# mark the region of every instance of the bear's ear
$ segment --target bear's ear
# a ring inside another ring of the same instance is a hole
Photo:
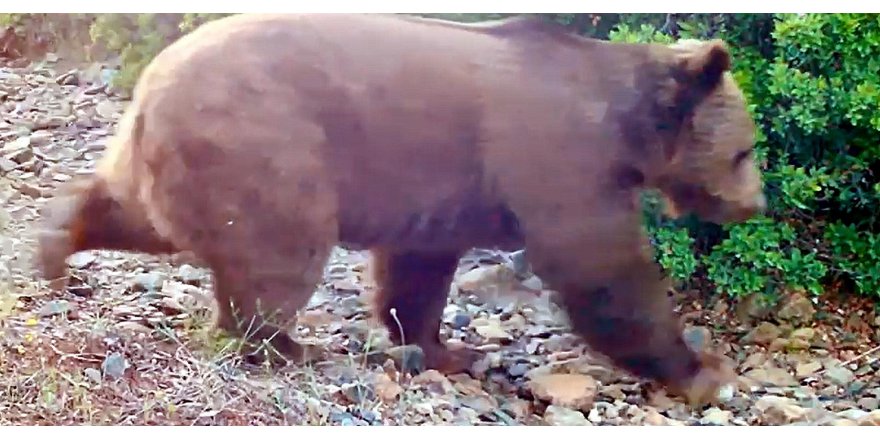
[[[706,42],[701,42],[690,40],[684,40],[672,46],[681,52],[676,58],[677,75],[684,86],[700,93],[707,94],[716,88],[721,81],[725,72],[731,69],[731,58],[727,45],[721,40],[718,39]]]

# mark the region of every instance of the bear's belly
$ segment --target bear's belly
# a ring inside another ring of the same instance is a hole
[[[401,249],[429,251],[453,251],[477,247],[515,250],[524,247],[524,238],[516,215],[504,205],[498,204],[493,206],[468,205],[400,215],[392,219],[385,218],[379,221],[367,212],[342,209],[339,225],[340,245],[350,249],[367,249],[377,247],[391,247]],[[374,213],[380,216],[384,213]]]

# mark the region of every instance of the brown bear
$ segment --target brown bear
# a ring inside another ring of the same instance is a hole
[[[623,369],[666,386],[696,403],[707,401],[730,374],[718,357],[689,350],[642,228],[637,193],[645,188],[659,188],[679,209],[718,222],[741,221],[764,208],[761,179],[751,153],[755,128],[741,93],[730,74],[730,55],[721,41],[666,45],[613,43],[578,37],[533,16],[474,25],[396,15],[318,14],[314,15],[238,15],[208,23],[163,50],[143,72],[130,104],[96,173],[53,199],[43,218],[39,259],[44,277],[61,278],[68,255],[92,248],[154,253],[191,252],[214,271],[219,327],[238,333],[250,328],[249,341],[271,340],[271,346],[295,360],[302,350],[285,332],[314,290],[332,246],[373,250],[380,289],[375,310],[396,341],[417,344],[424,350],[427,367],[449,372],[466,370],[475,356],[470,350],[451,351],[438,339],[441,316],[459,257],[471,248],[526,249],[535,273],[561,294],[576,333]]]

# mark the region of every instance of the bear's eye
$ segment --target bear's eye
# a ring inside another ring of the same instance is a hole
[[[747,148],[749,149],[742,150],[736,153],[733,160],[733,166],[738,167],[745,160],[752,156],[753,148]]]

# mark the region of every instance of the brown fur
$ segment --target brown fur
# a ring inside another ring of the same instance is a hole
[[[466,369],[473,357],[471,352],[449,352],[438,339],[440,317],[458,257],[471,247],[527,248],[535,272],[563,295],[576,333],[620,366],[701,402],[729,377],[717,358],[689,351],[642,229],[636,193],[647,186],[661,189],[679,209],[721,222],[742,220],[763,209],[760,177],[749,153],[755,132],[740,92],[728,73],[729,56],[722,42],[688,43],[675,46],[616,44],[575,37],[535,19],[517,19],[480,25],[467,25],[399,16],[329,14],[325,15],[235,16],[208,24],[164,50],[144,72],[114,142],[92,180],[56,203],[67,207],[46,215],[40,261],[47,275],[58,276],[69,253],[98,247],[150,252],[187,250],[213,268],[221,327],[234,331],[256,327],[251,340],[273,338],[273,345],[285,354],[297,357],[301,350],[284,331],[312,293],[333,244],[376,251],[378,292],[375,311],[398,342],[417,343],[425,349],[428,366],[450,372]],[[281,321],[270,323],[263,313],[273,311]]]

